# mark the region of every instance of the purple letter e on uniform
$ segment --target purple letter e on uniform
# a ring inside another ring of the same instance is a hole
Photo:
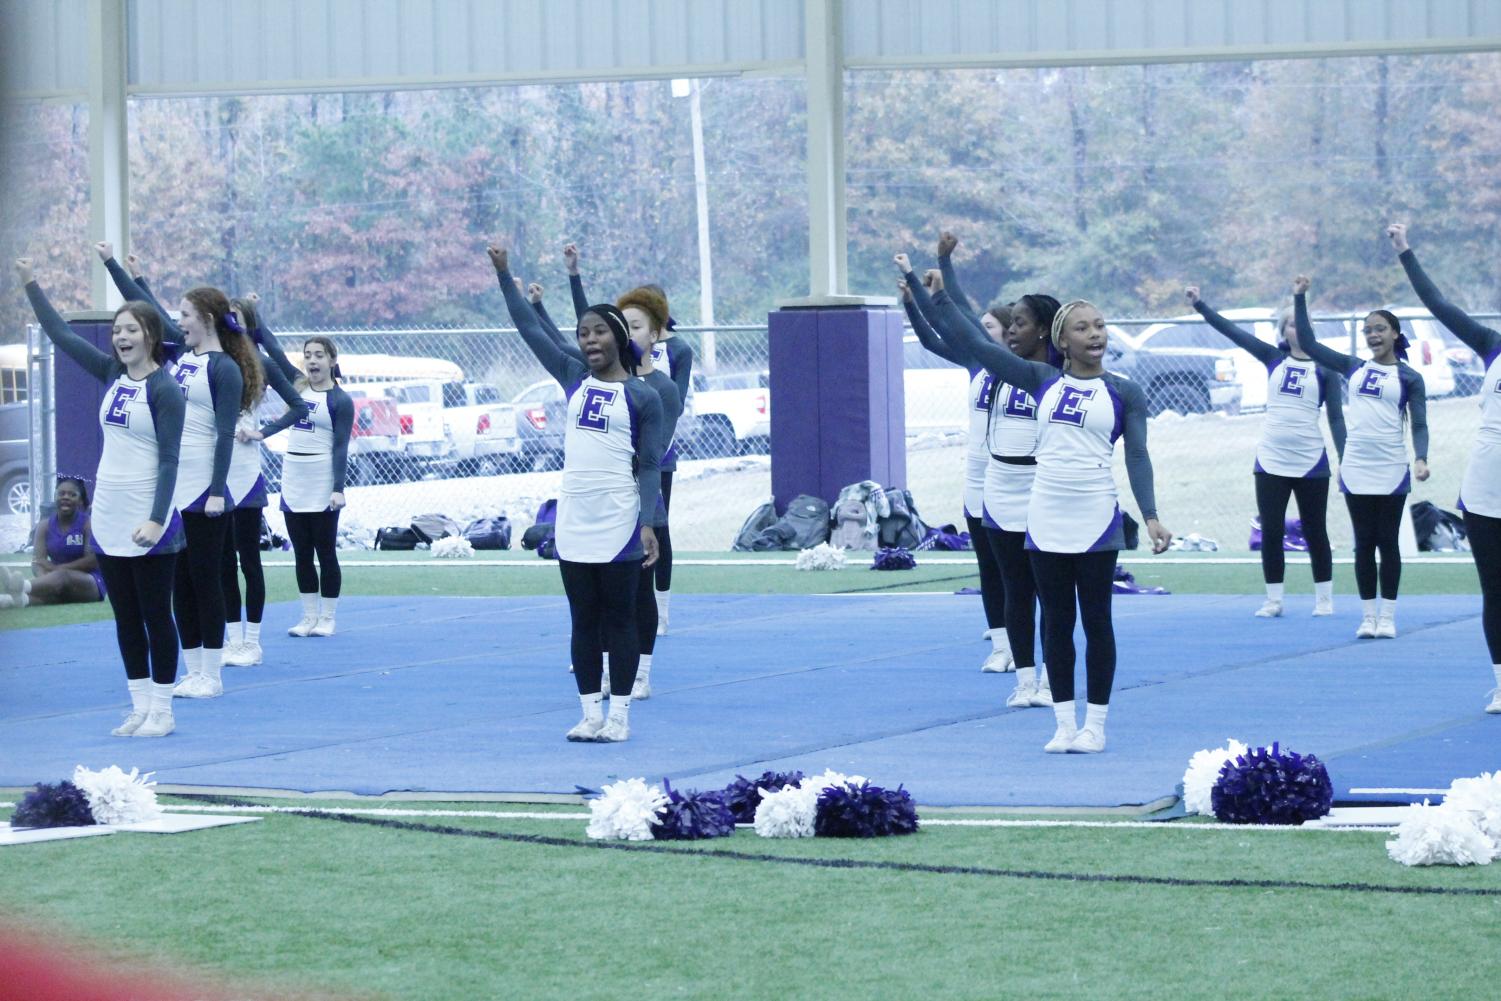
[[[127,406],[136,399],[140,391],[139,387],[122,385],[116,385],[108,408],[105,414],[104,420],[106,424],[126,428],[130,427],[130,416]]]
[[[604,409],[616,400],[616,390],[608,390],[589,385],[586,390],[577,421],[578,428],[605,433],[609,432],[609,418]]]
[[[1049,418],[1050,422],[1068,424],[1083,428],[1085,416],[1083,405],[1094,397],[1096,390],[1092,388],[1086,389],[1067,384],[1063,384],[1057,403]]]

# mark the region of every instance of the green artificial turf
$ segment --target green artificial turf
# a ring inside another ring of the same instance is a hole
[[[251,825],[171,836],[129,835],[6,849],[0,855],[0,896],[10,914],[50,923],[162,964],[184,963],[250,983],[422,999],[523,998],[1478,998],[1493,991],[1501,896],[1423,896],[1391,892],[1403,886],[1501,891],[1501,867],[1407,869],[1386,859],[1382,834],[1242,831],[927,828],[915,836],[891,839],[772,841],[742,829],[729,840],[660,844],[683,855],[602,848],[584,838],[584,822],[405,817],[400,822],[566,840],[564,845],[522,843],[281,815]],[[780,858],[949,866],[1050,874],[1102,874],[1176,879],[1368,884],[1382,891],[1261,886],[1152,885],[953,872],[820,868],[778,863]],[[433,808],[518,809],[494,804],[421,804]]]

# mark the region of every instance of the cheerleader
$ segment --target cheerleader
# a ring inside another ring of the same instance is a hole
[[[963,496],[963,513],[979,569],[981,598],[986,624],[983,634],[993,645],[981,668],[982,672],[1007,672],[1015,668],[1005,626],[1005,589],[1002,573],[983,526],[983,496],[987,464],[986,435],[996,384],[995,377],[975,360],[971,351],[954,346],[960,341],[945,343],[933,330],[942,323],[934,316],[925,290],[918,283],[906,254],[898,254],[895,260],[912,302],[906,307],[915,332],[925,349],[967,370],[970,376],[966,404],[968,418]],[[979,326],[980,319],[955,302],[957,322]],[[940,262],[947,264],[955,241],[947,232],[939,246]]]
[[[1332,554],[1326,520],[1330,465],[1317,415],[1323,406],[1338,454],[1343,455],[1346,435],[1339,374],[1319,367],[1301,347],[1290,310],[1278,316],[1279,345],[1270,346],[1218,314],[1201,299],[1197,285],[1185,289],[1187,301],[1211,326],[1263,364],[1268,372],[1267,405],[1253,471],[1257,507],[1262,536],[1261,561],[1267,597],[1255,615],[1266,619],[1283,615],[1285,564],[1283,545],[1286,509],[1289,497],[1296,497],[1303,534],[1307,542],[1315,588],[1314,616],[1332,615]]]
[[[262,328],[261,345],[286,377],[295,379],[307,411],[292,406],[279,420],[239,434],[242,441],[257,441],[290,428],[281,477],[281,509],[294,552],[295,570],[302,612],[300,620],[287,631],[293,637],[329,637],[335,634],[335,616],[343,578],[337,555],[337,537],[340,512],[346,503],[344,489],[354,410],[353,400],[338,384],[337,348],[329,337],[318,335],[310,337],[303,344],[303,372],[299,372],[282,352],[274,337]]]
[[[103,439],[90,522],[95,550],[115,619],[118,645],[125,668],[132,709],[113,735],[160,738],[174,731],[172,696],[176,676],[178,637],[170,607],[178,553],[183,543],[182,522],[172,506],[186,403],[178,385],[165,368],[160,323],[156,311],[144,302],[128,302],[115,312],[112,333],[113,356],[98,350],[73,332],[34,282],[30,259],[20,259],[15,266],[41,326],[55,346],[107,386],[98,412]]]
[[[1117,661],[1111,611],[1113,577],[1119,549],[1124,547],[1123,524],[1112,467],[1115,440],[1124,437],[1127,474],[1156,554],[1166,550],[1172,535],[1157,519],[1151,462],[1147,449],[1146,398],[1136,383],[1103,369],[1108,330],[1097,307],[1078,299],[1060,307],[1051,326],[1051,341],[1064,360],[1063,373],[1045,362],[1025,360],[1009,352],[993,352],[990,360],[1005,381],[1036,399],[1039,428],[1036,471],[1028,503],[1025,540],[1043,612],[1043,649],[1057,726],[1046,752],[1094,753],[1105,748],[1105,724]],[[1078,726],[1074,702],[1075,620],[1081,618],[1086,641],[1087,702],[1085,727]],[[939,316],[957,330],[959,316],[946,291],[933,297]]]
[[[33,604],[55,604],[103,601],[106,591],[90,536],[89,496],[85,482],[75,477],[65,477],[58,481],[54,496],[56,510],[47,520],[38,522],[33,541],[33,579],[30,583],[29,598]]]
[[[225,631],[225,605],[222,584],[223,552],[230,519],[222,516],[234,509],[237,499],[228,493],[227,481],[239,414],[261,396],[264,375],[248,336],[231,311],[227,297],[218,289],[201,285],[185,292],[178,308],[180,322],[174,322],[156,298],[143,290],[114,260],[111,244],[102,241],[94,246],[123,295],[151,303],[162,320],[164,336],[184,346],[173,366],[173,375],[187,400],[174,502],[182,516],[186,545],[179,555],[173,604],[188,674],[173,692],[177,697],[212,698],[224,693],[221,673]]]
[[[1386,231],[1417,295],[1432,314],[1484,360],[1486,367],[1480,393],[1482,418],[1462,485],[1459,502],[1481,586],[1483,603],[1482,625],[1497,684],[1485,712],[1501,715],[1501,360],[1501,333],[1479,323],[1444,298],[1425,273],[1408,244],[1405,224],[1391,224]]]
[[[694,354],[692,347],[674,333],[676,325],[669,312],[651,347],[652,367],[669,377],[675,386],[683,408],[689,398]],[[669,524],[664,516],[662,523],[656,527],[659,549],[659,557],[653,570],[655,603],[657,610],[657,635],[668,635],[673,564],[673,551]],[[674,475],[680,454],[675,438],[670,439],[661,464],[661,495],[663,512],[669,513]],[[578,268],[578,248],[570,243],[564,247],[565,264],[570,277],[570,288],[576,310],[588,307]],[[660,296],[665,304],[667,298],[665,292],[659,285],[650,284],[639,287],[636,292],[647,292]]]
[[[1396,607],[1401,571],[1398,529],[1413,475],[1421,482],[1429,478],[1425,385],[1420,374],[1405,363],[1408,343],[1395,316],[1386,310],[1373,311],[1366,316],[1362,332],[1373,357],[1369,361],[1334,351],[1318,342],[1307,312],[1306,295],[1311,280],[1299,275],[1293,283],[1296,330],[1301,347],[1321,366],[1347,378],[1347,438],[1340,469],[1340,483],[1351,518],[1355,544],[1355,575],[1364,610],[1356,638],[1396,638]],[[1404,431],[1409,420],[1416,459],[1409,471]],[[1378,550],[1380,559],[1378,599]]]
[[[640,656],[635,600],[641,570],[654,564],[658,556],[656,535],[648,522],[658,503],[662,406],[658,395],[641,380],[631,378],[628,324],[618,308],[606,303],[583,310],[576,337],[585,362],[558,348],[508,271],[508,251],[493,245],[488,249],[513,323],[544,368],[564,387],[568,400],[563,477],[557,512],[556,540],[560,571],[572,618],[572,661],[584,718],[565,735],[572,741],[622,741],[629,737],[629,707]],[[611,701],[608,721],[602,713],[602,641],[609,652]]]

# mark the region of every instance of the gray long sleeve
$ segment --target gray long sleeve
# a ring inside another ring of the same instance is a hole
[[[333,492],[344,492],[348,462],[348,452],[352,430],[354,407],[352,398],[338,385],[334,385],[327,393],[326,397],[329,409],[333,438],[332,456]]]
[[[567,354],[547,332],[526,296],[516,288],[510,272],[506,270],[498,273],[497,277],[512,321],[528,347],[549,374],[567,390],[587,376],[589,372],[588,366],[582,361]]]
[[[1429,438],[1426,408],[1426,387],[1422,376],[1404,361],[1398,364],[1400,381],[1411,426],[1412,440],[1415,458],[1426,462],[1430,443]]]
[[[530,304],[534,310],[545,331],[551,336],[556,344],[566,353],[581,361],[585,360],[582,350],[578,346],[576,337],[570,340],[551,318],[543,303],[539,302]]]
[[[117,358],[100,350],[73,331],[52,305],[37,283],[33,280],[27,284],[25,290],[34,312],[44,332],[55,345],[99,381],[107,383],[116,378],[125,370]]]
[[[1347,433],[1343,412],[1344,380],[1336,373],[1327,369],[1319,369],[1319,376],[1322,392],[1322,397],[1331,436],[1334,442],[1339,458],[1343,459]]]
[[[928,320],[922,314],[914,298],[908,297],[903,300],[904,310],[919,342],[927,351],[949,362],[964,366],[964,362],[940,338]]]
[[[147,401],[152,415],[157,447],[157,474],[154,491],[151,518],[156,524],[165,526],[170,513],[179,465],[180,443],[185,419],[186,401],[179,386],[164,368],[159,368],[146,379]]]
[[[1420,265],[1413,251],[1409,247],[1399,258],[1414,290],[1426,308],[1457,337],[1484,359],[1486,364],[1501,350],[1501,333],[1472,319],[1469,315],[1445,299]]]
[[[112,256],[103,263],[120,293],[126,300],[146,302],[156,310],[162,322],[164,339],[179,344],[184,343],[185,338],[181,329],[150,290],[143,287],[124,270]]]
[[[671,377],[678,390],[681,400],[686,401],[691,389],[691,375],[695,357],[692,347],[682,340],[681,336],[675,335],[664,341],[671,371]]]
[[[1154,485],[1154,476],[1147,444],[1147,420],[1148,408],[1145,394],[1138,383],[1108,372],[1101,376],[1121,399],[1123,407],[1123,426],[1124,456],[1128,479],[1143,520],[1155,520],[1157,516]]]
[[[212,474],[208,497],[224,497],[244,388],[243,376],[236,361],[223,351],[208,354],[208,378],[214,413],[215,445]]]
[[[261,366],[265,383],[287,404],[294,416],[293,422],[305,418],[309,412],[308,404],[300,395],[293,384],[283,372],[281,367],[262,354],[256,354],[257,361]]]
[[[976,325],[980,325],[981,321],[979,315],[975,313],[968,296],[963,292],[956,272],[952,264],[951,255],[940,255],[938,261],[945,288],[949,292],[957,307],[966,318]]]
[[[1236,325],[1211,308],[1207,303],[1200,299],[1194,303],[1194,309],[1203,316],[1210,326],[1269,368],[1279,363],[1286,353],[1271,345],[1264,343],[1253,334]]]
[[[289,381],[295,382],[303,373],[290,361],[282,349],[275,335],[262,324],[257,326],[251,337],[266,355]]]
[[[664,472],[676,468],[675,458],[669,463],[668,454],[675,435],[676,426],[683,410],[682,400],[674,380],[659,369],[655,370],[640,378],[657,393],[662,405],[663,415],[660,444],[661,465]]]
[[[1317,364],[1347,377],[1362,365],[1363,361],[1358,357],[1337,352],[1318,341],[1307,310],[1306,295],[1298,292],[1294,297],[1294,315],[1300,346]]]
[[[581,321],[584,313],[588,311],[590,304],[584,291],[581,275],[572,273],[569,277],[570,291],[576,314],[576,320]]]
[[[980,365],[1003,382],[1013,385],[1036,397],[1042,385],[1059,374],[1057,369],[1045,362],[1030,361],[1019,357],[1007,348],[993,341],[981,329],[967,323],[944,289],[932,299],[943,326],[939,328],[951,344],[949,335],[957,333],[963,340],[963,346]]]
[[[652,526],[661,488],[661,462],[664,446],[663,431],[664,417],[661,399],[656,390],[639,378],[629,378],[622,384],[635,422],[634,437],[640,509],[640,524]]]

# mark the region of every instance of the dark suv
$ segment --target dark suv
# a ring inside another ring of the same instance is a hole
[[[0,514],[23,515],[31,512],[29,457],[29,442],[30,438],[28,404],[23,402],[0,404]]]
[[[1138,382],[1146,394],[1150,415],[1154,416],[1170,410],[1184,414],[1205,413],[1214,410],[1238,413],[1242,397],[1242,387],[1237,378],[1234,362],[1223,355],[1224,338],[1205,325],[1185,323],[1155,328],[1140,342],[1112,327],[1104,367]]]
[[[515,411],[517,434],[521,445],[515,463],[518,471],[547,471],[561,468],[563,460],[563,441],[567,410],[567,400],[558,382],[547,380],[530,385],[512,400]]]

